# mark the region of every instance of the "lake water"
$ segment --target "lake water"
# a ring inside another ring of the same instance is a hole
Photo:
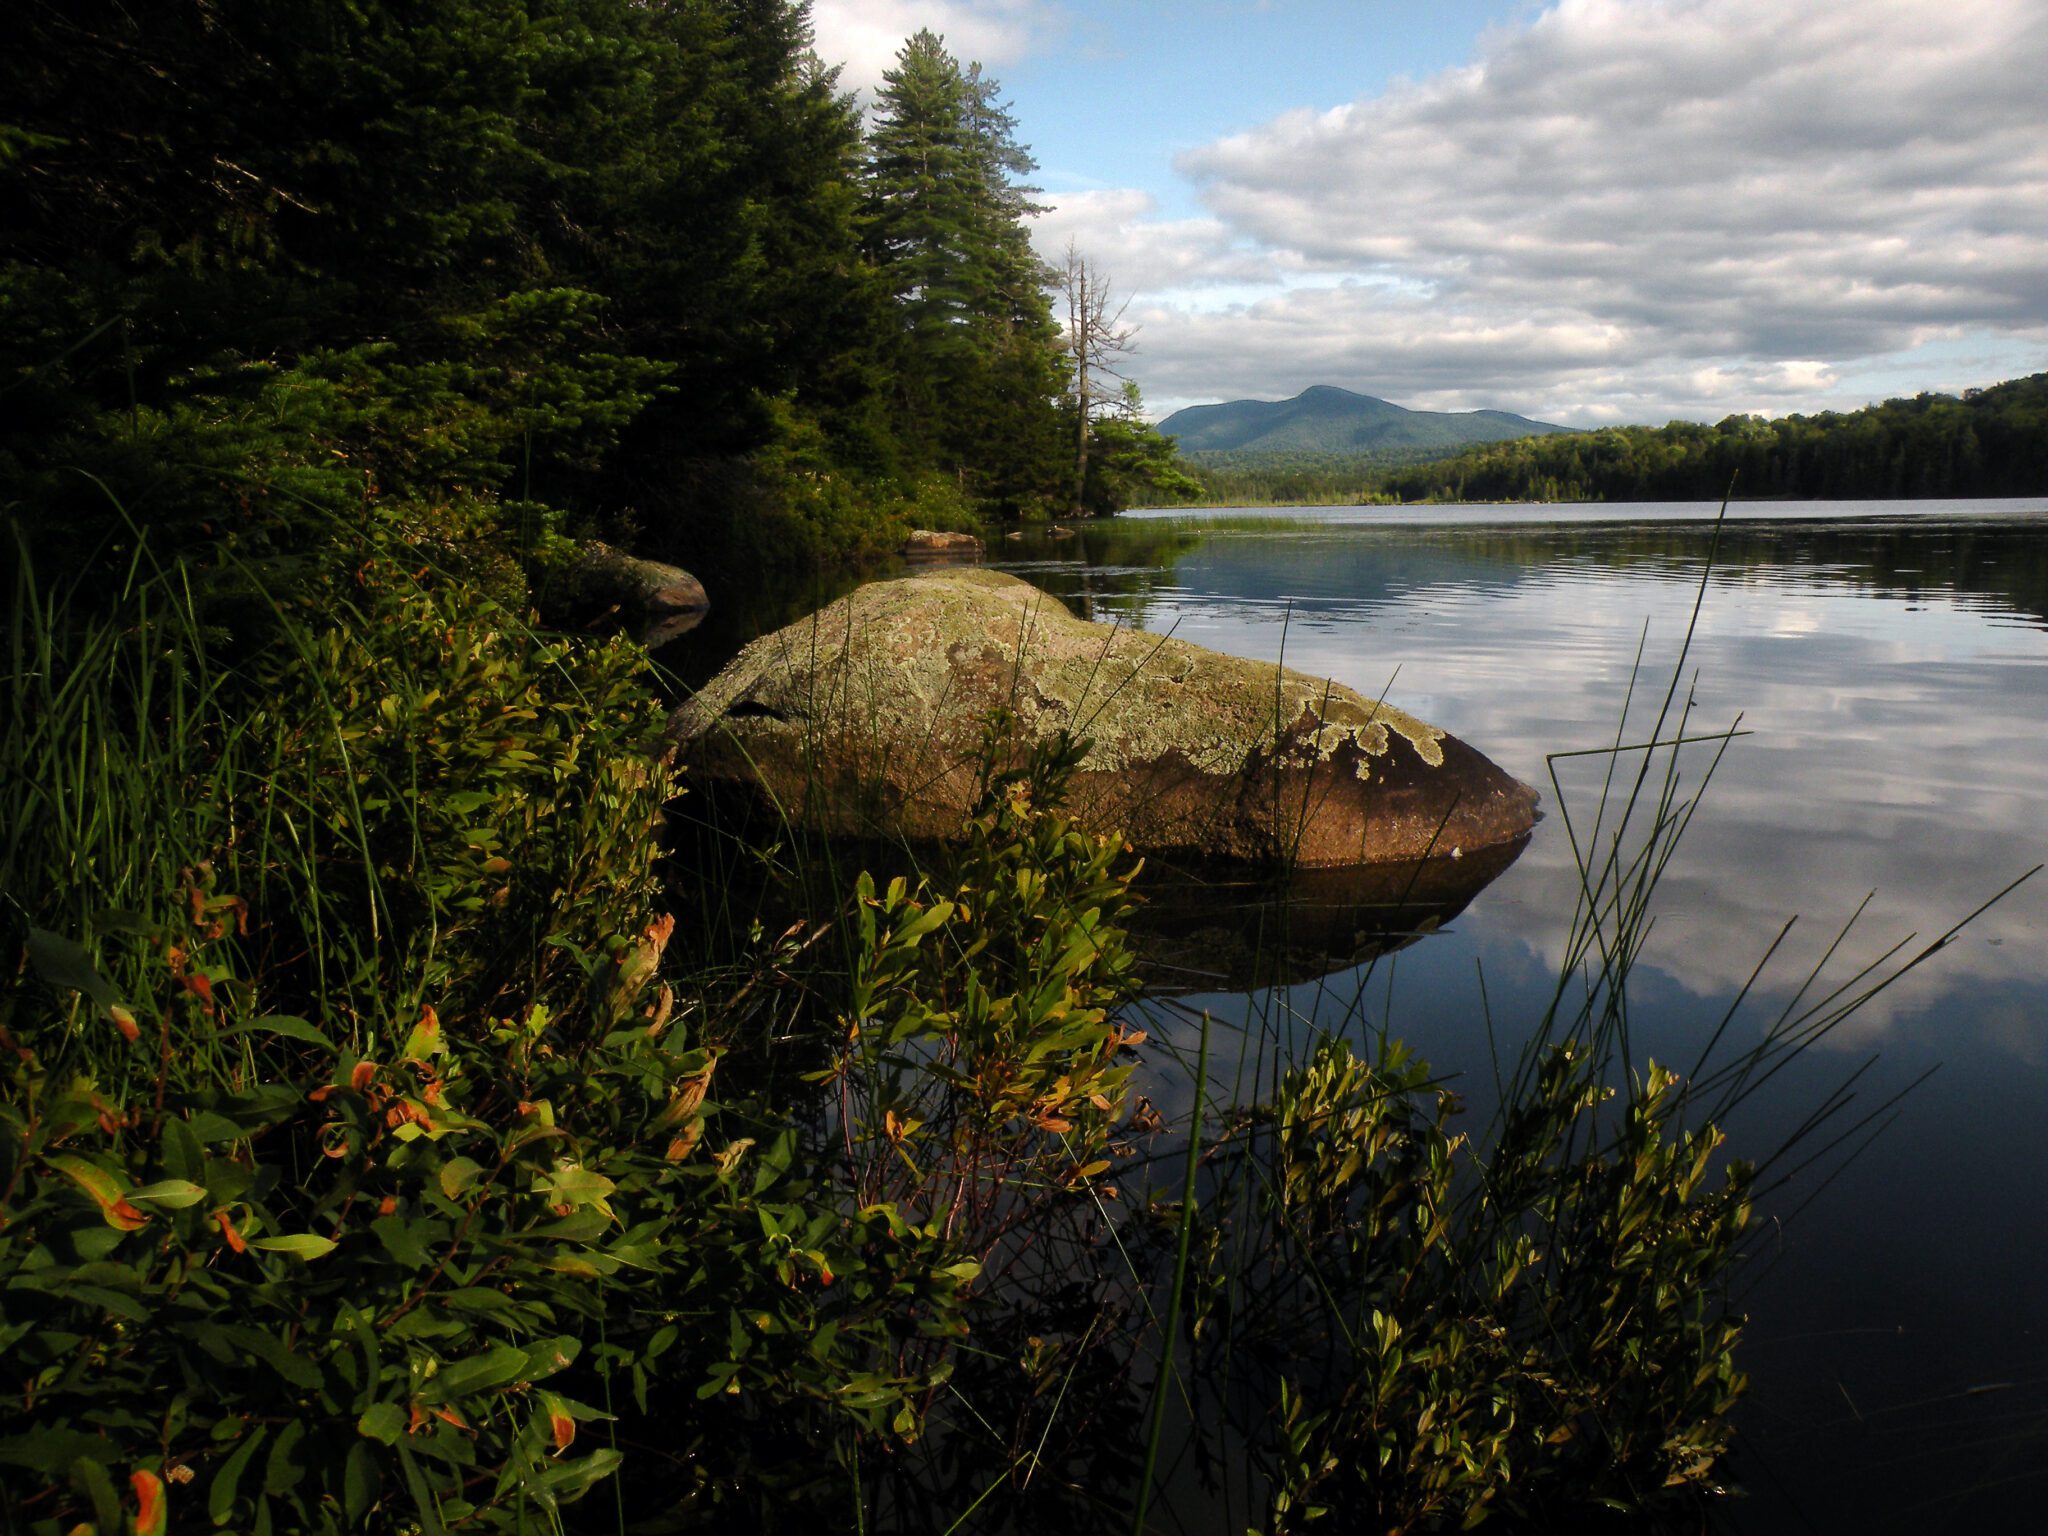
[[[1289,1007],[1307,1020],[1384,1023],[1447,1072],[1488,1071],[1476,978],[1481,967],[1496,1024],[1539,1014],[1562,954],[1577,875],[1546,757],[1612,743],[1641,647],[1637,737],[1671,675],[1711,548],[1714,556],[1686,666],[1698,729],[1742,725],[1657,896],[1658,925],[1632,985],[1642,1038],[1663,1059],[1688,1064],[1789,917],[1800,919],[1736,1022],[1753,1037],[1795,992],[1866,895],[1875,894],[1825,974],[1840,982],[1910,933],[1931,940],[2048,855],[2048,502],[1739,505],[1716,537],[1713,505],[1282,509],[1129,516],[1066,539],[1000,544],[992,559],[1090,614],[1335,678],[1450,729],[1541,790],[1551,810],[1523,856],[1448,928],[1373,968],[1294,990]],[[2048,874],[2010,895],[1785,1073],[1729,1125],[1735,1154],[1761,1155],[1860,1066],[1843,1129],[1924,1076],[1865,1150],[1852,1140],[1765,1204],[1766,1257],[1743,1279],[1750,1377],[1729,1527],[1754,1532],[2036,1527],[2048,1485]],[[1591,807],[1605,759],[1562,762],[1559,783],[1573,808]],[[1232,998],[1195,999],[1229,1017]]]
[[[1541,1013],[1563,952],[1577,877],[1558,792],[1577,815],[1597,797],[1604,759],[1549,756],[1613,743],[1634,674],[1631,739],[1639,739],[1670,678],[1707,573],[1685,672],[1697,731],[1741,726],[1656,897],[1657,924],[1632,982],[1639,1043],[1658,1058],[1687,1067],[1789,918],[1799,919],[1731,1027],[1752,1040],[1795,994],[1866,896],[1869,902],[1824,972],[1838,984],[1910,934],[1930,941],[2048,855],[2048,502],[1738,504],[1717,534],[1711,505],[1279,509],[1136,515],[993,545],[989,562],[1041,585],[1084,613],[1337,679],[1451,730],[1542,791],[1549,811],[1524,854],[1445,929],[1388,958],[1286,993],[1284,1009],[1307,1024],[1383,1025],[1475,1087],[1490,1072],[1478,976],[1497,1028]],[[1880,1108],[1881,1135],[1847,1142],[1765,1203],[1761,1258],[1744,1276],[1746,1397],[1727,1528],[1741,1532],[2034,1529],[2048,1518],[2048,873],[2012,893],[1773,1081],[1728,1124],[1734,1155],[1763,1155],[1855,1072],[1842,1129]],[[1229,1020],[1273,1005],[1219,992],[1190,999]],[[733,642],[713,629],[697,640],[697,671]]]

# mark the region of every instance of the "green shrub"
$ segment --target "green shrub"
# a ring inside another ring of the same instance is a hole
[[[861,1166],[848,1169],[810,1104],[715,1092],[722,1062],[760,1050],[756,984],[789,958],[764,943],[751,979],[664,963],[674,925],[655,911],[658,817],[675,788],[632,648],[547,641],[457,586],[413,580],[389,547],[365,549],[348,596],[313,596],[239,672],[220,669],[174,573],[137,586],[127,623],[88,619],[26,588],[16,610],[8,733],[7,947],[21,957],[0,997],[0,1330],[8,1376],[0,1427],[6,1522],[40,1532],[206,1517],[233,1530],[521,1529],[610,1480],[619,1509],[742,1525],[845,1489],[825,1445],[847,1465],[915,1442],[969,1324],[970,1285],[1049,1185],[1084,1188],[1129,1070],[1109,1009],[1129,994],[1129,959],[1114,928],[1121,844],[1083,837],[1032,798],[1044,779],[1004,781],[945,895],[861,881],[849,914],[853,968],[834,988],[788,988],[800,1018],[839,1017]]]
[[[1490,1145],[1477,1147],[1452,1129],[1456,1098],[1431,1084],[1428,1067],[1395,1045],[1371,1065],[1329,1040],[1279,1083],[1266,1145],[1254,1150],[1258,1222],[1247,1271],[1206,1275],[1208,1294],[1229,1306],[1231,1346],[1268,1362],[1276,1384],[1272,1530],[1295,1530],[1328,1514],[1344,1530],[1468,1526],[1495,1510],[1549,1518],[1604,1506],[1639,1512],[1700,1491],[1729,1442],[1728,1414],[1744,1384],[1732,1358],[1741,1327],[1722,1297],[1748,1222],[1752,1170],[1738,1163],[1714,1186],[1707,1178],[1719,1135],[1679,1129],[1674,1078],[1653,1064],[1615,1127],[1601,1124],[1613,1095],[1590,1054],[1565,1045],[1550,1050]],[[1227,1244],[1211,1241],[1212,1261],[1226,1267]]]
[[[813,1402],[884,1432],[916,1385],[866,1369],[906,1306],[942,1315],[961,1285],[950,1247],[885,1207],[851,1212],[818,1192],[781,1117],[709,1096],[720,1052],[702,1031],[710,1000],[657,977],[672,924],[653,912],[656,823],[674,782],[653,752],[660,722],[629,648],[546,642],[456,588],[412,583],[386,550],[368,550],[343,624],[288,623],[286,647],[221,673],[173,577],[139,587],[128,623],[70,620],[62,605],[25,590],[16,609],[6,770],[9,981],[0,1001],[7,1085],[0,1116],[0,1323],[8,1381],[0,1429],[7,1521],[27,1529],[120,1528],[119,1486],[239,1529],[512,1528],[575,1497],[618,1466],[608,1416],[676,1382],[689,1394]]]

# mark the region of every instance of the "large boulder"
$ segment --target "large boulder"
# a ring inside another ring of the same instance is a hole
[[[1520,839],[1535,821],[1537,793],[1446,732],[1332,681],[1203,649],[1182,640],[1078,620],[1057,601],[1013,576],[982,569],[947,569],[864,586],[801,622],[756,640],[671,719],[696,782],[741,786],[830,831],[944,840],[957,834],[974,803],[987,760],[985,722],[1000,709],[1015,720],[1011,745],[1068,731],[1092,744],[1070,782],[1069,805],[1087,826],[1120,829],[1141,852],[1295,867],[1333,867],[1466,853]]]

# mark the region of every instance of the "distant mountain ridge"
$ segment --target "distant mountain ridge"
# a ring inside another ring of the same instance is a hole
[[[1194,453],[1363,454],[1402,449],[1455,449],[1465,445],[1569,432],[1574,429],[1493,410],[1453,413],[1411,410],[1381,399],[1330,385],[1315,385],[1286,401],[1243,400],[1183,408],[1160,421],[1158,431],[1177,440],[1180,449]]]

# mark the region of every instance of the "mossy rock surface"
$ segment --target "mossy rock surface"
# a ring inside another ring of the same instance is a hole
[[[1003,572],[955,568],[867,585],[792,626],[757,639],[671,719],[691,773],[699,782],[745,785],[826,829],[944,840],[957,834],[983,781],[985,720],[1001,709],[1014,718],[1013,753],[1019,741],[1070,732],[1092,743],[1070,787],[1070,805],[1089,827],[1121,830],[1140,851],[1323,868],[1468,852],[1521,838],[1535,821],[1537,794],[1448,733],[1333,681],[1204,649],[1181,640],[1076,619],[1058,600]]]

